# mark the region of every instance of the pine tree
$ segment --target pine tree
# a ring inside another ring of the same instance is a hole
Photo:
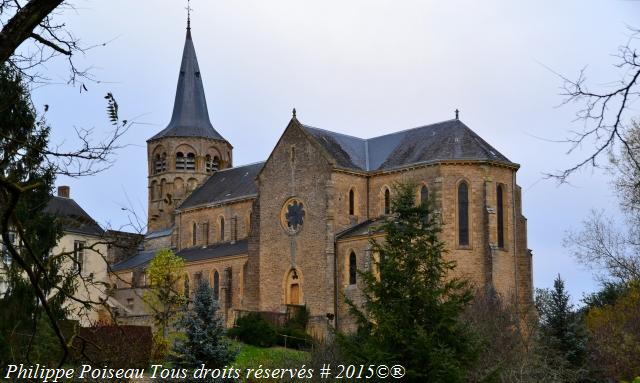
[[[586,336],[583,331],[579,316],[570,301],[570,296],[565,288],[564,282],[559,275],[554,281],[554,286],[552,290],[544,289],[538,290],[536,296],[536,305],[540,318],[541,331],[540,332],[542,343],[550,350],[556,352],[576,368],[581,367],[584,361],[586,344]]]
[[[370,242],[374,258],[374,270],[359,273],[363,281],[364,304],[360,306],[347,300],[360,325],[355,335],[339,335],[338,339],[345,353],[358,363],[400,364],[406,368],[406,380],[418,382],[463,382],[469,368],[478,355],[478,343],[460,318],[461,314],[473,297],[466,281],[450,276],[456,263],[444,259],[445,247],[439,236],[441,231],[436,214],[430,213],[428,204],[415,205],[415,186],[408,184],[400,184],[395,187],[392,205],[393,213],[379,227],[385,232],[385,240],[380,242],[372,238]]]
[[[35,344],[31,344],[29,334],[52,334],[52,327],[46,320],[57,321],[65,318],[67,311],[64,304],[67,297],[75,293],[74,274],[62,268],[62,258],[49,256],[62,233],[59,224],[53,216],[44,212],[49,200],[55,177],[55,170],[46,157],[50,129],[43,118],[38,116],[33,106],[28,89],[18,73],[6,66],[0,65],[0,237],[0,278],[4,278],[7,288],[4,296],[0,297],[0,348],[0,366],[10,362],[20,362],[29,360],[33,362],[48,361],[61,354],[62,345],[51,341],[39,348],[40,336],[33,337]],[[10,235],[16,235],[20,240],[12,246],[19,257],[14,257],[9,249]],[[42,301],[38,300],[38,292],[47,305],[49,316],[45,312]],[[36,355],[38,349],[43,350]]]
[[[219,306],[214,297],[213,291],[205,280],[197,288],[192,308],[180,322],[178,327],[185,332],[185,339],[176,343],[171,360],[175,367],[191,369],[199,367],[203,364],[208,368],[223,368],[234,360],[237,352],[231,349],[229,341],[225,336],[226,332],[221,318],[217,313]]]

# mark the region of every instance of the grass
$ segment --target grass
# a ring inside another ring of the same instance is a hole
[[[234,367],[245,369],[248,368],[257,368],[260,364],[264,368],[274,368],[299,367],[303,364],[308,363],[309,359],[309,354],[308,352],[280,347],[263,348],[246,344],[239,342],[234,342],[234,346],[240,349],[239,353],[234,364]]]

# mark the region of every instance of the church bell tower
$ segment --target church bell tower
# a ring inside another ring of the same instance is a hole
[[[188,19],[186,36],[178,80],[172,116],[166,128],[147,140],[148,168],[148,233],[169,229],[174,225],[174,210],[193,190],[216,171],[232,166],[232,145],[214,129],[209,117],[202,79],[191,34],[190,19]]]

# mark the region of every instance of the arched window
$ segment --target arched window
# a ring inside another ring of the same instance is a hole
[[[208,153],[205,157],[205,169],[207,173],[213,172],[212,171],[212,159],[210,155]]]
[[[219,274],[217,270],[216,270],[213,275],[213,288],[214,298],[217,300],[219,300],[220,280]]]
[[[159,154],[158,153],[155,157],[154,162],[154,174],[160,173],[162,170],[162,162],[161,158]]]
[[[224,241],[225,229],[225,222],[224,217],[221,217],[220,220],[220,234],[219,239],[220,237],[220,242],[222,242]]]
[[[469,246],[469,214],[468,210],[469,206],[468,193],[468,186],[466,182],[461,182],[458,187],[458,244],[461,246]]]
[[[357,276],[356,254],[353,252],[351,252],[349,258],[349,283],[350,285],[354,285],[356,284]]]
[[[349,192],[349,215],[354,215],[355,213],[355,194],[353,189],[352,188]]]
[[[160,159],[161,169],[162,173],[163,172],[167,171],[166,158],[166,153],[163,152]]]
[[[206,171],[207,173],[211,173],[217,171],[219,168],[219,159],[217,156],[211,157],[211,155],[206,155],[205,158],[205,165]]]
[[[189,278],[187,274],[185,274],[184,279],[184,294],[187,299],[189,299],[190,295],[190,289]]]
[[[391,210],[390,203],[390,192],[388,188],[385,188],[384,195],[384,214],[390,214]]]
[[[197,226],[195,222],[192,225],[192,246],[196,246],[197,242]]]
[[[420,201],[422,205],[424,205],[428,204],[429,198],[429,194],[428,189],[426,185],[423,185],[420,190]]]
[[[195,170],[195,157],[194,153],[188,153],[185,162],[186,170]]]
[[[202,231],[203,245],[205,246],[209,245],[209,222],[204,222],[202,225]]]
[[[186,159],[183,153],[181,152],[177,152],[176,155],[176,167],[175,165],[176,170],[185,170],[186,168]]]
[[[498,184],[496,192],[497,218],[497,232],[498,246],[503,249],[505,244],[504,239],[504,215],[503,192],[503,188],[501,184]]]

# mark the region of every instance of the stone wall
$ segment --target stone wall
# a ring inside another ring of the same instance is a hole
[[[250,219],[252,210],[253,199],[245,199],[245,200],[214,206],[190,209],[182,212],[177,216],[176,226],[178,242],[178,249],[182,249],[197,246],[205,246],[223,242],[227,242],[247,238],[251,229]],[[221,219],[224,219],[224,238],[221,237]],[[196,243],[193,242],[193,231],[194,223],[196,228]],[[236,227],[234,230],[234,218]],[[233,235],[235,231],[235,239]]]
[[[259,177],[260,203],[260,246],[258,260],[260,270],[259,277],[259,310],[266,311],[284,312],[287,299],[288,278],[292,269],[297,271],[296,280],[300,287],[299,297],[301,303],[307,306],[312,317],[311,323],[312,331],[320,332],[326,330],[326,313],[334,313],[333,302],[333,285],[334,219],[335,209],[333,205],[334,185],[331,178],[331,165],[319,147],[312,143],[294,120],[290,123],[265,165]],[[304,206],[304,223],[301,230],[295,234],[289,234],[285,225],[282,224],[282,213],[285,203],[292,197],[297,198]]]

